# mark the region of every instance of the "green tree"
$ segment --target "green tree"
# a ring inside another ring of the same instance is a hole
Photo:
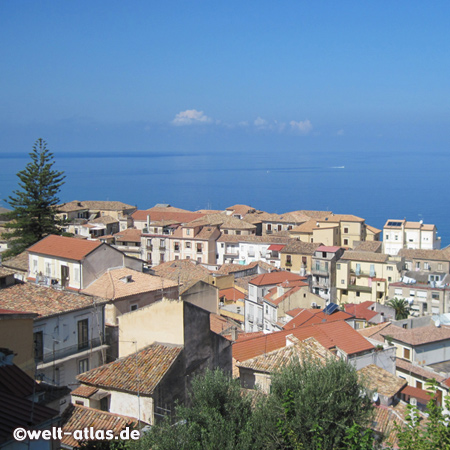
[[[194,377],[192,384],[189,406],[177,406],[176,411],[176,417],[174,421],[166,420],[154,427],[138,442],[130,442],[131,447],[138,449],[143,448],[155,450],[192,450],[214,450],[219,449],[232,450],[251,449],[252,437],[252,398],[248,395],[242,395],[239,382],[231,378],[219,370],[212,371],[207,370],[203,376]]]
[[[61,222],[56,219],[57,210],[56,206],[59,202],[58,194],[64,182],[64,173],[53,169],[53,154],[47,149],[45,140],[37,139],[30,154],[31,160],[22,171],[18,172],[20,190],[15,190],[6,202],[14,209],[8,215],[9,222],[4,226],[8,231],[2,236],[11,240],[11,248],[4,254],[6,257],[18,254],[44,237],[50,234],[62,234]]]
[[[426,385],[429,390],[430,399],[427,406],[428,419],[423,423],[420,422],[417,407],[408,405],[409,411],[407,419],[407,425],[402,427],[397,424],[399,449],[404,450],[450,450],[450,416],[446,411],[450,410],[450,399],[447,395],[445,399],[445,408],[439,405],[437,400],[438,386],[437,380],[433,379],[428,381]]]
[[[274,439],[274,429],[269,426],[265,425],[265,430],[273,435],[267,440],[278,441],[277,446],[272,448],[324,450],[329,449],[349,448],[350,440],[354,448],[364,448],[363,444],[368,439],[365,433],[356,434],[365,428],[372,413],[372,405],[369,398],[364,394],[365,390],[359,380],[356,370],[343,360],[329,360],[324,364],[316,360],[305,359],[291,364],[279,373],[272,377],[271,393],[265,406],[275,417],[265,421],[266,424],[278,423],[278,436]]]
[[[410,309],[409,307],[409,303],[404,299],[400,299],[396,297],[386,302],[386,305],[392,307],[395,311],[395,316],[396,320],[400,320],[408,318]]]

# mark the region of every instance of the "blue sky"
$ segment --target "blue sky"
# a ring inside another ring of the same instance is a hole
[[[353,1],[283,2],[201,1],[34,1],[0,1],[0,83],[0,152],[27,152],[38,137],[46,139],[53,151],[213,151],[294,148],[334,148],[419,150],[448,148],[450,141],[450,26],[450,1],[394,1],[363,2]]]

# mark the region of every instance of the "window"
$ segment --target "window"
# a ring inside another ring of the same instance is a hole
[[[138,305],[137,304],[133,304],[131,305],[130,306],[130,311],[134,311],[138,309]]]
[[[165,261],[165,255],[164,253],[160,253],[160,263],[166,262]]]
[[[272,229],[272,225],[271,224],[267,224],[267,231],[271,231]]]
[[[265,309],[266,314],[268,314],[269,310],[268,312],[268,304],[267,306],[266,304]]]
[[[427,303],[423,303],[423,312],[427,312],[428,308],[428,304]]]
[[[196,248],[197,253],[202,253],[203,249],[203,245],[201,243],[197,243]]]
[[[398,235],[396,235],[394,236],[395,240],[398,240]]]
[[[34,356],[35,360],[40,361],[44,360],[43,359],[43,333],[44,332],[40,331],[34,333]]]
[[[360,297],[360,292],[358,292],[360,291],[356,292],[356,297]]]
[[[160,239],[160,249],[165,249],[165,239]]]
[[[278,225],[278,231],[282,231],[282,225]]]
[[[349,230],[348,231],[348,227],[345,227],[344,230],[344,234],[348,234]]]
[[[45,262],[45,275],[49,277],[51,276],[51,263],[49,262]]]
[[[416,380],[416,388],[422,389],[423,387],[423,383],[419,381]]]
[[[415,295],[415,291],[414,290],[410,290],[410,297],[414,297]]]
[[[80,268],[78,267],[74,267],[74,280],[75,282],[79,282],[80,280]]]
[[[431,295],[432,299],[439,300],[439,292],[431,292],[433,293]]]
[[[86,349],[89,345],[89,338],[88,323],[88,319],[84,319],[79,321],[78,322],[78,348],[79,350]]]
[[[424,262],[424,270],[430,270],[430,266],[428,262]]]
[[[86,358],[78,361],[78,374],[80,374],[88,371],[89,369],[89,360],[90,359]]]
[[[292,263],[292,258],[291,260],[292,256],[290,255],[286,255],[286,264],[287,264],[291,265]]]
[[[223,234],[228,234],[228,230],[225,229],[223,232],[225,233]]]
[[[179,242],[174,242],[174,251],[177,252],[181,249],[180,248]]]
[[[420,269],[420,262],[416,262],[416,269]]]
[[[392,277],[388,277],[388,282],[392,282]]]
[[[241,235],[241,231],[239,230],[237,230],[236,233],[236,235]]]
[[[190,235],[190,231],[192,231],[190,229],[186,229],[186,235],[190,236],[188,235]]]
[[[387,266],[387,271],[393,271],[393,266]]]
[[[341,281],[341,284],[345,284],[345,280],[343,278]]]
[[[35,275],[38,271],[38,260],[37,258],[33,258],[32,263],[33,261],[33,272]]]
[[[343,243],[346,247],[347,246],[349,241],[347,240],[349,239],[344,239]]]
[[[202,263],[202,258],[200,257],[198,257],[197,260],[198,263]]]
[[[185,248],[191,248],[191,242],[186,242],[185,244]]]
[[[438,270],[440,271],[444,270],[443,269],[442,263],[438,263]]]
[[[224,243],[221,243],[221,248],[224,248]]]
[[[389,240],[389,236],[387,233],[385,236],[386,241],[387,240]]]
[[[403,348],[403,356],[404,358],[409,360],[410,358],[410,349],[406,348]]]
[[[341,269],[341,265],[339,262],[336,267],[337,267],[338,271],[339,270]]]

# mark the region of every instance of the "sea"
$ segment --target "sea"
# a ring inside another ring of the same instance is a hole
[[[144,209],[163,203],[190,210],[213,209],[221,210],[235,204],[246,204],[258,209],[279,214],[299,209],[326,210],[342,214],[351,214],[364,218],[368,224],[381,229],[388,219],[404,219],[436,224],[443,248],[450,244],[450,212],[449,203],[450,181],[450,152],[442,151],[417,152],[417,153],[386,151],[371,152],[318,150],[312,151],[292,152],[274,152],[270,151],[197,153],[169,152],[54,152],[55,169],[65,171],[66,179],[59,195],[61,202],[76,200],[118,200]],[[1,174],[0,183],[0,206],[9,207],[5,201],[18,186],[17,172],[23,169],[29,160],[28,153],[0,153]]]

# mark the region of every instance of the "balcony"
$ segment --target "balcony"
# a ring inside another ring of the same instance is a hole
[[[196,251],[197,254],[199,254],[203,253],[203,249],[199,248],[197,248]]]
[[[178,246],[174,246],[174,252],[180,252],[180,247]]]
[[[292,262],[290,261],[286,261],[285,264],[286,267],[291,267],[292,266]]]
[[[94,350],[102,346],[101,339],[96,337],[95,339],[89,340],[86,345],[82,347],[78,344],[60,349],[56,349],[55,351],[45,353],[39,357],[36,358],[36,361],[40,364],[45,364],[71,356],[77,354],[81,352]]]
[[[313,267],[311,270],[311,273],[314,274],[326,276],[329,276],[329,270],[328,270],[324,268],[317,268]]]
[[[160,244],[159,250],[162,251],[166,251],[166,246],[161,246]]]
[[[153,251],[153,245],[149,244],[151,245],[147,245],[146,248],[148,251]]]

